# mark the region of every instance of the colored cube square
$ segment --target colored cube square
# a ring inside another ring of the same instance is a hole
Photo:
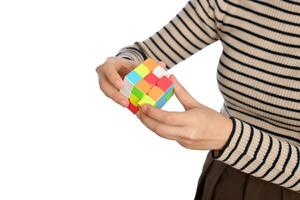
[[[122,89],[129,91],[131,91],[133,88],[135,84],[130,81],[132,80],[130,80],[125,77],[124,82],[124,87]]]
[[[146,81],[151,85],[155,85],[159,79],[159,78],[152,73],[148,74],[144,79]]]
[[[127,88],[123,88],[120,90],[121,94],[122,94],[126,97],[129,98],[131,93],[131,91],[126,89]]]
[[[133,105],[133,104],[129,102],[129,105],[126,107],[134,114],[136,114],[138,112],[139,108],[138,107]]]
[[[167,73],[165,69],[164,69],[160,66],[159,66],[155,68],[152,73],[157,77],[160,79],[161,78],[164,76],[167,76]]]
[[[149,92],[148,93],[148,94],[152,99],[156,101],[158,100],[163,96],[164,92],[165,91],[161,90],[158,86],[153,86]]]
[[[134,87],[132,91],[132,95],[133,93],[137,98],[142,99],[143,97],[144,95],[145,97],[145,93],[139,89],[135,86]]]
[[[156,107],[158,108],[162,108],[165,104],[167,102],[165,94],[156,102]]]
[[[138,102],[141,100],[133,94],[131,92],[130,98],[129,96],[129,100],[134,106],[138,106]]]
[[[156,102],[150,97],[147,95],[145,95],[138,103],[138,105],[143,106],[141,105],[148,104],[152,104],[150,105],[154,106]]]
[[[136,86],[137,88],[144,93],[147,94],[150,89],[151,89],[151,85],[146,81],[144,79],[140,81],[136,84]]]
[[[135,68],[134,71],[138,74],[143,78],[149,74],[150,72],[150,70],[143,64],[141,64]]]
[[[174,93],[174,88],[173,90],[174,87],[173,86],[169,88],[165,95],[167,101],[171,98]]]
[[[125,81],[126,81],[134,85],[142,79],[142,78],[137,72],[133,71],[132,71],[125,76]]]
[[[150,104],[158,108],[162,108],[166,103],[170,99],[174,92],[174,86],[172,81],[168,77],[166,70],[161,67],[152,59],[149,58],[140,64],[136,67],[129,73],[125,76],[124,81],[124,85],[122,89],[120,89],[120,93],[127,97],[129,101],[128,109],[133,113],[136,114],[139,110],[138,106],[146,104]]]
[[[152,71],[158,66],[160,66],[153,60],[148,58],[149,59],[147,59],[144,61],[144,65],[151,71]]]
[[[162,89],[163,91],[167,91],[169,88],[170,87],[171,87],[173,83],[170,79],[165,76],[163,76],[157,83],[156,85]]]

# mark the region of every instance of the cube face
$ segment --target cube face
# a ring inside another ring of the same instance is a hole
[[[140,109],[138,107],[145,104],[149,104],[158,108],[162,108],[166,103],[172,96],[174,92],[174,86],[172,81],[168,77],[167,71],[160,66],[153,60],[150,57],[136,67],[129,73],[125,76],[124,81],[125,83],[123,87],[120,91],[123,95],[127,97],[130,103],[127,108],[134,114]]]

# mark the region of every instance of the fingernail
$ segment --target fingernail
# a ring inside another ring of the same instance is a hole
[[[143,112],[146,112],[147,110],[147,105],[143,105],[142,108]]]

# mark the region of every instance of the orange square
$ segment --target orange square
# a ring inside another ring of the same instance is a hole
[[[146,81],[143,79],[144,80],[140,80],[136,85],[137,88],[146,94],[147,94],[150,89],[151,89],[151,85]]]
[[[150,72],[154,70],[158,65],[153,59],[149,58],[147,59],[143,62],[146,67],[150,70]]]
[[[160,98],[164,93],[163,89],[162,91],[158,86],[153,86],[149,92],[148,91],[148,96],[149,96],[155,101],[159,100]]]

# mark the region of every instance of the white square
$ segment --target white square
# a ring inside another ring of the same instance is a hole
[[[134,84],[130,82],[130,81],[125,78],[124,80],[124,84],[123,88],[127,89],[126,90],[131,92],[134,86]]]
[[[161,78],[164,76],[167,76],[168,75],[167,71],[160,66],[157,66],[153,71],[152,73],[160,79]]]
[[[131,93],[131,91],[129,91],[125,88],[123,87],[120,91],[120,93],[124,95],[125,97],[129,98]]]

